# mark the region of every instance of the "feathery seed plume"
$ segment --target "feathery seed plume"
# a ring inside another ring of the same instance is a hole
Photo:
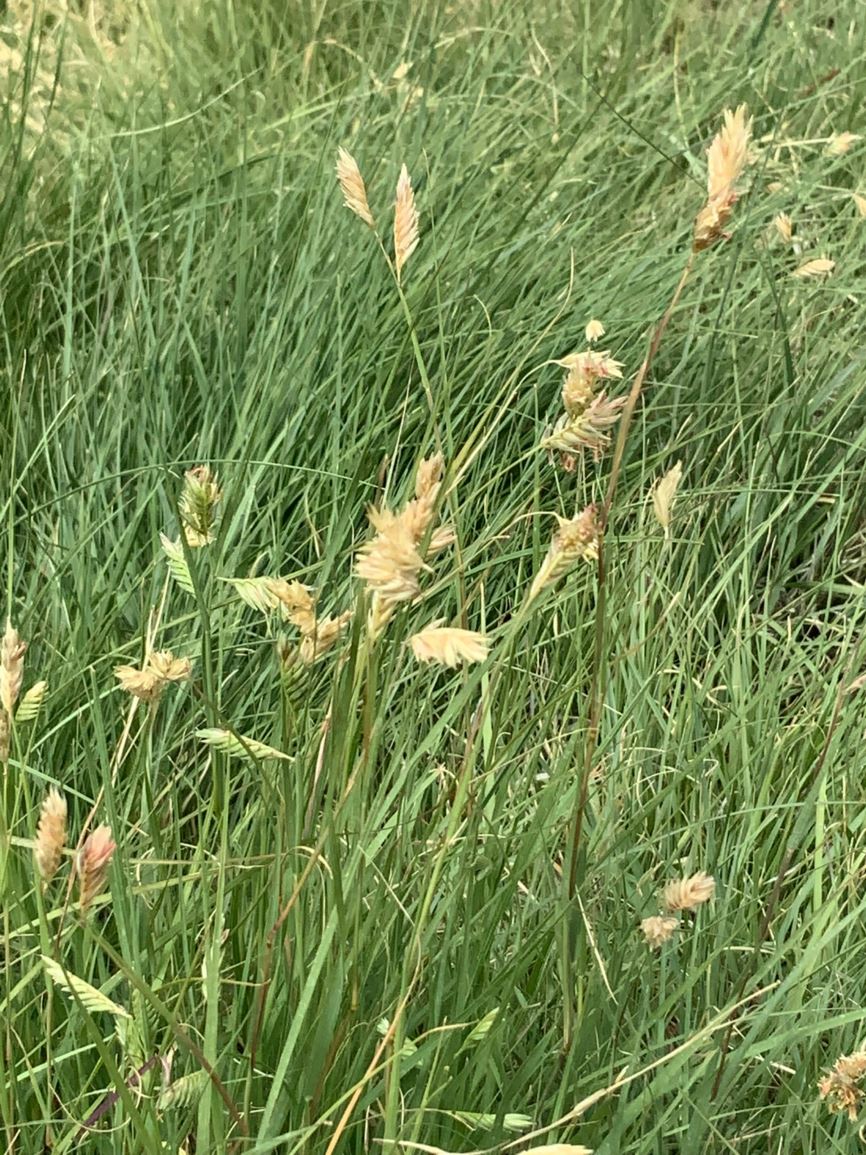
[[[79,881],[79,890],[80,908],[83,913],[88,910],[94,898],[104,887],[109,866],[117,844],[112,839],[110,826],[100,825],[88,836],[76,857],[76,871]]]
[[[724,124],[707,151],[708,167],[708,199],[695,220],[693,243],[693,251],[701,251],[713,245],[722,235],[738,197],[735,186],[748,160],[748,148],[751,130],[751,120],[747,118],[746,105],[740,105],[733,113],[729,108],[724,111]]]
[[[606,331],[602,321],[595,319],[591,319],[587,324],[585,330],[585,335],[587,342],[591,344],[599,340],[604,336]]]
[[[187,542],[191,548],[198,548],[206,545],[214,540],[215,510],[222,498],[216,475],[204,464],[184,472],[184,485],[179,499],[178,506]]]
[[[396,276],[399,284],[403,267],[417,247],[419,240],[419,231],[418,214],[409,174],[406,165],[403,163],[399,176],[396,194],[394,224],[394,243]]]
[[[663,897],[664,908],[669,912],[673,912],[685,910],[693,911],[711,899],[714,895],[716,885],[714,878],[702,870],[687,878],[669,882],[664,888]]]
[[[375,230],[375,223],[368,202],[365,184],[358,165],[353,156],[341,146],[338,150],[338,158],[336,168],[337,176],[344,199],[344,204],[371,228]]]
[[[671,513],[683,471],[681,462],[677,462],[656,484],[653,488],[652,495],[653,510],[657,520],[663,529],[666,538],[670,538]]]
[[[47,884],[55,874],[60,864],[66,837],[67,804],[64,798],[55,787],[50,787],[43,801],[37,831],[36,844],[34,852],[37,868],[43,881]]]
[[[462,663],[482,662],[487,657],[489,650],[489,643],[482,634],[470,630],[442,627],[440,622],[434,622],[428,627],[410,637],[409,642],[417,660],[424,662],[433,662],[453,668]]]
[[[653,950],[658,948],[672,937],[679,926],[679,919],[669,916],[652,916],[642,920],[640,926],[648,946]]]
[[[530,588],[529,601],[533,600],[542,590],[559,579],[579,560],[593,561],[598,559],[599,530],[596,505],[589,505],[573,519],[567,520],[557,517],[560,526],[553,537],[547,554]]]
[[[23,677],[24,656],[27,647],[11,624],[11,620],[7,619],[5,631],[0,644],[0,705],[10,721],[14,714],[14,707],[20,693]]]

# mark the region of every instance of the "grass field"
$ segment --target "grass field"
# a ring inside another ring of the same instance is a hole
[[[866,732],[866,419],[862,299],[866,257],[866,141],[846,137],[865,124],[866,10],[860,1],[398,3],[394,0],[74,0],[10,4],[0,31],[6,102],[2,125],[0,500],[3,606],[27,650],[7,630],[0,710],[7,723],[0,844],[4,952],[0,980],[0,1132],[3,1152],[497,1152],[564,1143],[609,1155],[858,1151],[859,1059],[822,1102],[817,1082],[866,1039]],[[562,413],[563,358],[586,349],[591,318],[607,330],[595,346],[623,364],[608,399],[642,385],[633,414],[615,411],[607,451],[564,454],[543,444]],[[432,486],[405,599],[392,606],[353,571],[372,508],[404,509],[421,459],[443,456],[444,482]],[[707,198],[707,150],[727,110],[746,103],[753,120],[750,153],[724,237],[691,257],[693,221]],[[600,551],[540,583],[556,522],[612,497]],[[641,932],[667,883],[705,871],[716,890],[654,950]],[[489,657],[456,667],[418,662],[407,639],[438,621],[485,635]],[[360,165],[377,233],[345,207],[334,168],[342,145]],[[414,186],[421,243],[391,242],[395,189],[404,163]],[[58,839],[59,803],[34,839],[49,786],[66,798],[66,848],[50,881],[45,842]],[[654,485],[682,463],[667,532],[657,518]],[[298,588],[269,576],[315,588],[319,617],[312,635]],[[155,681],[150,654],[169,650],[177,663]],[[432,525],[453,529],[453,544],[431,550]]]

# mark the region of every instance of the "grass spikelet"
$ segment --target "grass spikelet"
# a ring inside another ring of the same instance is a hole
[[[714,878],[703,871],[700,871],[684,879],[669,882],[664,888],[663,897],[664,908],[671,913],[684,910],[693,911],[714,897],[716,883]]]
[[[852,198],[860,216],[866,219],[866,196],[856,193],[852,193]]]
[[[826,155],[832,157],[836,157],[847,153],[855,142],[861,139],[860,135],[847,131],[839,133],[833,133],[828,140],[825,150]]]
[[[751,120],[747,118],[746,105],[740,105],[733,113],[729,108],[724,111],[724,125],[712,142],[707,152],[708,168],[707,190],[709,197],[695,220],[693,243],[693,251],[701,251],[711,246],[721,237],[738,198],[736,184],[748,160],[748,149],[751,132]]]
[[[176,659],[170,650],[153,652],[141,668],[128,665],[121,665],[115,668],[115,674],[123,690],[144,701],[153,702],[158,700],[166,686],[170,683],[188,680],[191,674],[191,664],[189,659]]]
[[[86,913],[89,909],[93,900],[104,888],[109,867],[117,845],[112,838],[111,826],[101,824],[88,836],[76,857],[76,872],[79,882],[79,900],[81,912]]]
[[[489,652],[489,642],[483,635],[474,631],[457,628],[442,627],[439,623],[435,623],[410,637],[409,643],[417,660],[426,663],[432,662],[452,668],[462,664],[476,663],[485,660]]]
[[[847,1114],[850,1121],[856,1121],[865,1097],[861,1084],[866,1072],[866,1051],[861,1050],[837,1059],[831,1071],[821,1078],[818,1083],[819,1095],[831,1112]]]
[[[592,344],[601,339],[606,333],[605,327],[601,321],[596,319],[591,319],[587,324],[585,328],[585,336],[588,343]]]
[[[337,177],[344,199],[344,204],[357,216],[375,231],[375,222],[368,201],[365,184],[359,167],[353,156],[344,147],[339,147],[336,168]]]
[[[199,548],[211,543],[214,539],[216,508],[223,497],[216,476],[207,465],[201,465],[184,472],[184,484],[178,503],[178,507],[187,543],[192,548]]]
[[[396,193],[394,221],[394,239],[395,269],[398,282],[400,282],[403,268],[417,247],[419,240],[419,229],[418,214],[410,178],[407,167],[403,163],[399,176]]]
[[[791,218],[787,213],[781,212],[774,219],[773,224],[778,234],[785,243],[791,243],[793,228]]]
[[[244,758],[250,760],[276,759],[286,761],[293,761],[291,756],[260,741],[220,728],[204,728],[196,731],[196,736],[205,744],[229,756]]]
[[[168,563],[169,571],[173,578],[184,591],[191,594],[195,594],[195,587],[180,541],[174,541],[164,534],[160,532],[160,544]]]
[[[14,708],[20,693],[23,677],[24,657],[28,644],[22,640],[12,625],[11,620],[7,619],[5,631],[0,644],[0,705],[10,720],[14,715]]]
[[[299,660],[305,665],[312,665],[332,650],[342,636],[352,617],[352,611],[346,611],[335,618],[326,618],[316,623],[311,631],[304,633],[298,651]]]
[[[64,970],[58,962],[43,955],[42,960],[44,968],[53,983],[79,1002],[91,1014],[106,1013],[118,1019],[127,1019],[132,1018],[127,1010],[84,980]]]
[[[670,916],[653,916],[641,920],[640,928],[651,951],[657,949],[672,938],[680,924],[677,918]]]
[[[50,787],[43,801],[37,831],[34,853],[37,869],[45,885],[53,878],[60,864],[66,840],[67,805],[64,798],[55,787]]]
[[[15,714],[15,720],[17,724],[33,721],[39,715],[48,687],[48,683],[42,679],[24,693],[17,707]]]
[[[268,579],[270,591],[282,613],[283,617],[293,625],[306,637],[316,633],[316,623],[315,597],[310,588],[296,581],[290,582],[280,578]]]
[[[658,522],[663,529],[666,539],[670,538],[671,517],[673,508],[683,471],[681,462],[677,462],[654,486],[652,492],[653,511]]]
[[[161,1111],[171,1108],[183,1108],[191,1106],[197,1102],[210,1080],[206,1071],[197,1071],[177,1079],[167,1086],[162,1088],[157,1098],[157,1109]]]
[[[579,560],[597,561],[599,536],[596,506],[590,504],[575,518],[567,520],[558,517],[559,527],[553,537],[547,554],[530,588],[529,600],[536,598],[543,590],[557,581]]]
[[[835,268],[835,260],[824,258],[817,258],[808,261],[802,264],[792,272],[792,276],[799,279],[816,279],[826,277],[832,274]]]

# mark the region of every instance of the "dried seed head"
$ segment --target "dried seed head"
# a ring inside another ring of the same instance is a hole
[[[398,283],[401,278],[402,269],[418,245],[419,239],[419,231],[418,214],[409,174],[406,165],[402,165],[398,181],[396,195],[394,223],[394,237],[395,267]]]
[[[438,621],[409,638],[409,642],[416,658],[423,662],[433,662],[453,668],[462,663],[472,663],[484,661],[489,651],[489,643],[481,633],[463,629],[442,627]]]
[[[606,331],[602,322],[596,319],[592,319],[587,324],[585,330],[586,341],[591,344],[599,340],[604,336]]]
[[[374,638],[383,630],[398,603],[413,600],[420,592],[419,574],[425,569],[424,556],[442,550],[454,540],[453,531],[448,527],[433,528],[444,463],[439,454],[420,463],[416,477],[415,496],[397,513],[385,508],[368,510],[368,517],[377,534],[361,546],[356,556],[355,571],[366,583],[373,596],[368,624],[369,631]]]
[[[371,522],[378,531],[373,539],[363,544],[357,554],[355,569],[357,575],[364,580],[370,590],[391,603],[398,603],[412,600],[419,592],[419,576],[424,564],[418,550],[414,534],[391,513],[387,519],[388,511],[371,511],[369,515]]]
[[[855,134],[847,131],[840,133],[833,133],[829,139],[825,151],[826,155],[831,156],[839,156],[848,152],[853,144],[861,138],[860,134]]]
[[[216,475],[205,464],[184,472],[184,484],[178,504],[187,544],[194,549],[205,546],[214,540],[215,510],[222,498]]]
[[[852,193],[852,198],[860,216],[866,219],[866,197],[863,196],[857,193]]]
[[[788,214],[781,212],[774,219],[773,223],[779,235],[785,243],[790,243],[792,236],[792,221]]]
[[[23,676],[24,657],[27,647],[11,624],[11,620],[7,619],[5,632],[0,643],[0,705],[10,720],[14,715],[14,707],[20,693]]]
[[[562,388],[562,398],[564,406],[570,416],[578,416],[589,406],[594,397],[595,384],[597,380],[611,378],[622,379],[622,364],[611,357],[609,351],[586,350],[555,361],[554,363],[568,369]]]
[[[316,625],[315,597],[310,588],[297,581],[289,582],[279,577],[268,581],[267,588],[279,602],[283,617],[296,627],[305,636],[315,633]]]
[[[662,527],[666,538],[670,538],[671,513],[683,471],[681,462],[677,462],[654,486],[652,492],[652,498],[653,510],[657,520]]]
[[[748,160],[748,148],[751,131],[751,120],[747,119],[746,105],[741,105],[733,112],[727,108],[724,112],[724,125],[711,144],[708,150],[708,199],[695,221],[693,244],[694,251],[700,251],[709,247],[721,237],[737,199],[736,184]]]
[[[576,518],[569,520],[558,518],[559,525],[543,563],[530,588],[529,600],[533,599],[545,588],[559,579],[579,560],[593,561],[598,559],[599,531],[596,507],[590,504]]]
[[[665,887],[663,894],[663,902],[665,909],[669,912],[688,910],[693,911],[711,899],[714,895],[716,885],[714,878],[703,871],[699,871],[693,875],[683,879],[669,882]]]
[[[824,258],[818,258],[806,262],[793,271],[791,275],[797,278],[804,279],[812,279],[830,276],[835,268],[835,261]]]
[[[551,434],[543,440],[542,447],[573,455],[585,449],[591,449],[596,457],[600,457],[610,443],[610,437],[606,431],[616,424],[626,401],[625,397],[608,399],[603,391],[593,398],[587,407],[572,417],[567,413],[557,422]]]
[[[679,919],[669,916],[652,916],[642,920],[640,925],[641,930],[650,949],[656,949],[672,938],[679,925]]]
[[[55,787],[51,787],[43,800],[34,851],[37,868],[42,879],[47,884],[59,868],[66,837],[67,803]]]
[[[341,637],[352,617],[352,611],[346,611],[335,618],[326,618],[317,623],[313,632],[305,635],[302,639],[298,651],[298,655],[301,662],[306,665],[311,665],[327,654],[337,643]]]
[[[818,1085],[819,1095],[832,1113],[846,1113],[851,1121],[856,1121],[864,1099],[864,1093],[860,1085],[866,1071],[866,1052],[858,1051],[850,1055],[842,1056],[836,1060],[832,1070],[819,1080]]]
[[[375,223],[369,206],[365,184],[358,165],[353,156],[341,146],[338,150],[338,158],[336,168],[337,176],[344,199],[344,204],[372,229],[375,229]]]
[[[176,659],[170,650],[152,652],[141,669],[127,665],[122,665],[115,668],[115,674],[122,689],[140,699],[146,701],[156,701],[168,683],[188,680],[191,674],[191,664],[189,659]]]
[[[110,862],[116,849],[116,844],[112,839],[110,826],[100,825],[87,837],[76,858],[76,871],[79,882],[80,909],[84,913],[88,910],[93,900],[104,887]]]

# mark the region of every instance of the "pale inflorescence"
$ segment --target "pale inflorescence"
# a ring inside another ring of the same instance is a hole
[[[191,664],[189,660],[176,658],[170,650],[152,652],[141,668],[128,665],[122,665],[115,668],[115,674],[122,688],[133,696],[144,701],[156,702],[169,683],[187,680],[191,673]]]
[[[748,150],[751,133],[751,120],[747,118],[746,105],[740,105],[733,113],[729,108],[724,111],[724,125],[712,142],[707,153],[708,166],[707,201],[695,220],[693,246],[694,251],[700,251],[711,246],[721,237],[738,198],[736,185],[748,160]]]
[[[452,668],[465,663],[481,662],[487,657],[489,650],[489,643],[483,635],[474,631],[457,628],[444,627],[437,621],[430,626],[408,639],[416,659],[423,662],[432,662]]]
[[[365,583],[372,596],[369,624],[370,633],[375,637],[379,634],[398,605],[415,599],[420,592],[420,575],[426,567],[425,558],[449,545],[454,539],[451,527],[434,528],[433,523],[445,464],[440,453],[419,464],[416,476],[415,496],[398,512],[385,509],[372,509],[367,513],[376,535],[360,547],[356,556],[355,572]]]
[[[818,1083],[819,1095],[826,1103],[829,1110],[835,1113],[846,1113],[851,1121],[856,1121],[865,1097],[861,1084],[866,1072],[866,1051],[860,1050],[851,1054],[840,1056],[836,1061],[831,1071],[821,1078]]]
[[[368,201],[366,187],[359,167],[354,157],[344,148],[340,147],[338,151],[338,158],[336,167],[337,177],[344,199],[344,204],[372,229],[375,229],[375,222]]]
[[[688,910],[693,911],[711,899],[715,892],[715,879],[703,871],[700,871],[686,878],[669,882],[664,888],[663,897],[663,903],[666,910],[672,912]]]
[[[646,918],[641,921],[640,927],[648,946],[652,949],[656,949],[671,939],[680,924],[676,917],[659,915]]]
[[[79,882],[79,898],[81,911],[86,912],[94,899],[104,888],[109,866],[117,846],[112,837],[111,827],[105,825],[100,825],[88,836],[76,857],[76,872]]]
[[[44,798],[41,809],[34,852],[37,868],[42,879],[46,883],[50,881],[59,867],[66,839],[67,803],[56,788],[51,787]]]
[[[598,559],[599,531],[596,506],[590,505],[574,518],[569,520],[558,518],[559,527],[553,537],[547,554],[530,588],[529,599],[533,599],[562,576],[579,560],[593,561]]]

